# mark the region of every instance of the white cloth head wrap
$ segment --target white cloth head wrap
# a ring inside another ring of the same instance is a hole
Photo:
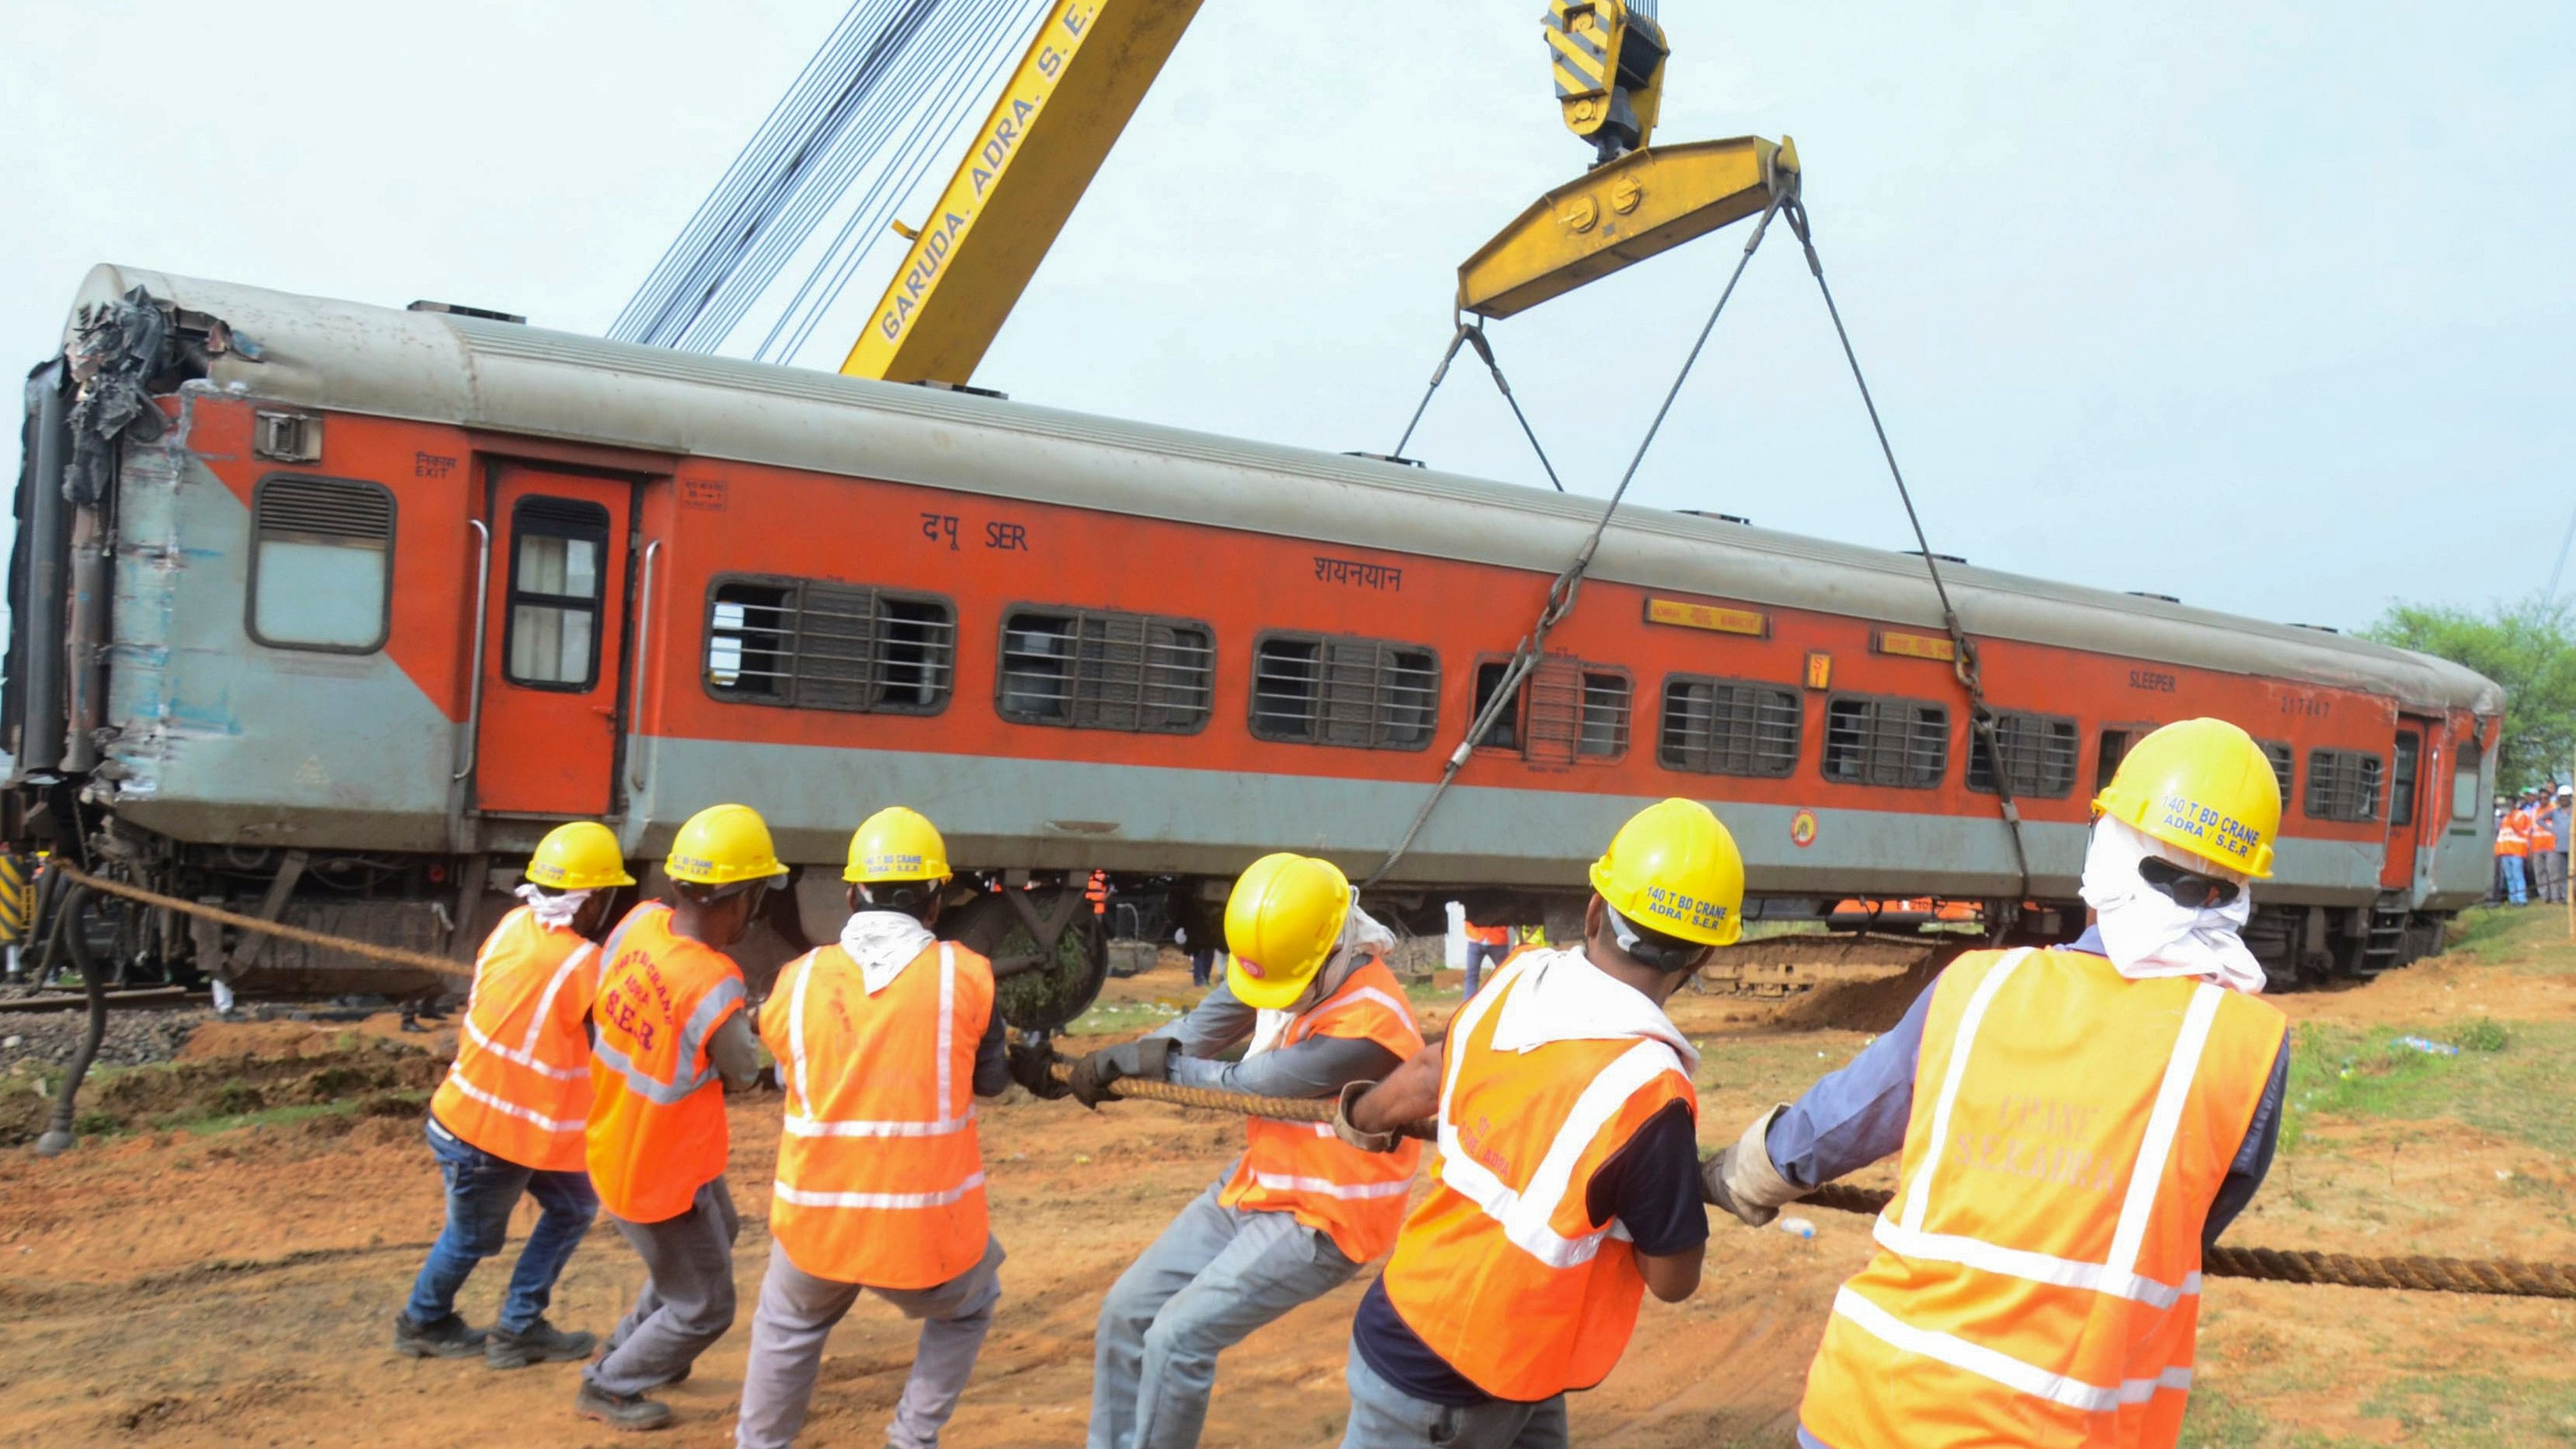
[[[871,997],[900,976],[903,970],[936,942],[932,932],[915,918],[891,910],[861,910],[848,917],[838,941],[841,947],[861,969],[864,992]]]
[[[528,905],[541,925],[551,929],[569,929],[581,909],[597,891],[590,889],[569,890],[551,894],[535,884],[523,882],[515,889],[515,894]]]
[[[2262,992],[2267,978],[2239,935],[2251,912],[2250,893],[2243,888],[2224,906],[2198,908],[2182,905],[2148,885],[2139,872],[2139,862],[2153,855],[2183,869],[2245,883],[2243,878],[2188,853],[2164,846],[2121,820],[2105,814],[2094,826],[2079,893],[2094,911],[2106,954],[2121,974],[2134,980],[2182,976],[2207,978],[2224,987],[2250,994]]]
[[[1289,1008],[1257,1011],[1254,1035],[1247,1056],[1273,1048],[1298,1015],[1329,998],[1367,961],[1381,958],[1397,944],[1390,929],[1373,919],[1354,901],[1349,909],[1339,941],[1304,993]]]

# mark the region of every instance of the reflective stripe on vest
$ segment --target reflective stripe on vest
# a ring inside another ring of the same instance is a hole
[[[1672,1047],[1647,1038],[1572,1039],[1506,1052],[1491,1046],[1501,1012],[1538,969],[1596,969],[1570,953],[1523,951],[1459,1012],[1448,1035],[1440,1101],[1440,1156],[1430,1191],[1408,1216],[1382,1279],[1391,1304],[1424,1344],[1475,1385],[1495,1397],[1530,1403],[1599,1383],[1617,1363],[1633,1332],[1645,1282],[1623,1224],[1592,1222],[1588,1198],[1592,1176],[1648,1123],[1677,1100],[1696,1112],[1696,1094]]]
[[[787,966],[760,1024],[763,1038],[787,1066],[789,1095],[773,1188],[771,1234],[798,1268],[816,1277],[889,1289],[926,1288],[949,1280],[981,1259],[989,1237],[971,1086],[972,1066],[993,1006],[989,966],[951,943],[938,943],[935,972],[927,950],[874,994],[866,993],[862,969],[837,944],[819,948]],[[808,1012],[828,1009],[842,1030],[822,1038],[808,1038]]]
[[[1328,1125],[1255,1118],[1248,1119],[1246,1151],[1220,1192],[1219,1205],[1249,1211],[1288,1212],[1303,1226],[1328,1235],[1343,1256],[1364,1263],[1386,1252],[1395,1242],[1422,1149],[1417,1141],[1401,1141],[1392,1153],[1366,1153],[1339,1141]],[[1293,1019],[1279,1037],[1279,1050],[1323,1036],[1370,1041],[1402,1062],[1421,1050],[1423,1041],[1395,979],[1382,960],[1371,960],[1349,976],[1331,997]]]
[[[597,962],[597,947],[570,931],[545,927],[524,905],[505,915],[478,953],[475,977],[462,1019],[458,1054],[432,1102],[432,1111],[451,1134],[498,1158],[538,1170],[579,1171],[584,1167],[583,1132],[592,1098],[588,1041],[579,1024],[588,1009],[587,988],[570,1019],[558,1020],[558,1004],[568,986]]]
[[[1838,1293],[1801,1410],[1810,1434],[1841,1449],[2031,1443],[2172,1444],[2179,1432],[2198,1313],[2200,1229],[2266,1085],[2287,1024],[2273,1008],[2203,980],[2128,981],[2098,956],[2021,950],[1961,958],[1934,987],[1899,1191],[1873,1232],[1882,1252]]]
[[[715,1066],[705,1058],[709,1037],[745,999],[744,981],[728,956],[712,947],[669,931],[670,907],[649,902],[630,911],[602,948],[603,972],[592,1014],[598,1032],[591,1057],[594,1095],[586,1132],[586,1162],[605,1209],[630,1222],[661,1222],[688,1210],[698,1188],[724,1172],[730,1136]]]

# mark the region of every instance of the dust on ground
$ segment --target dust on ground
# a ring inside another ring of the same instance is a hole
[[[104,1076],[81,1099],[127,1124],[52,1162],[13,1154],[0,1184],[0,1424],[11,1443],[154,1445],[607,1445],[620,1438],[571,1416],[572,1367],[493,1373],[477,1362],[397,1360],[387,1349],[391,1319],[441,1218],[439,1180],[420,1137],[419,1099],[440,1068],[441,1041],[399,1034],[390,1017],[355,1026],[273,1023],[198,1032],[180,1063]],[[2363,1252],[2575,1259],[2576,950],[2538,913],[2476,917],[2453,954],[2362,987],[2279,998],[2299,1025],[2292,1140],[2231,1242]],[[2219,1282],[2208,1284],[2191,1445],[2544,1444],[2576,1440],[2576,1304]],[[982,1132],[1007,1293],[976,1379],[945,1441],[958,1449],[1077,1444],[1087,1415],[1092,1317],[1109,1282],[1240,1146],[1237,1119],[1137,1102],[1093,1112],[1021,1098],[986,1108]],[[1866,1260],[1868,1221],[1815,1211],[1813,1240],[1718,1223],[1702,1292],[1685,1305],[1645,1304],[1634,1345],[1606,1384],[1572,1401],[1576,1438],[1622,1449],[1789,1445],[1801,1385],[1834,1285]],[[1751,1115],[1848,1059],[1912,989],[1882,962],[1832,990],[1781,1002],[1708,992],[1676,997],[1674,1019],[1704,1045],[1702,1139],[1728,1141]],[[1204,1443],[1285,1449],[1336,1444],[1344,1406],[1341,1361],[1365,1274],[1227,1355]],[[910,1326],[865,1299],[834,1336],[806,1443],[875,1442],[909,1365]],[[746,1220],[737,1258],[746,1321],[769,1246],[763,1225],[780,1105],[774,1093],[735,1103],[730,1179]],[[633,1253],[601,1227],[574,1260],[554,1300],[557,1323],[604,1330],[642,1282]],[[742,1321],[668,1397],[682,1418],[662,1444],[727,1445],[748,1334]],[[1072,1049],[1128,1035],[1193,1000],[1185,959],[1168,952],[1151,972],[1113,983]],[[508,1266],[496,1259],[469,1282],[462,1307],[489,1322]],[[1454,975],[1415,992],[1427,1019],[1455,1009]],[[2435,1056],[2397,1042],[2399,1033],[2499,1048]],[[1890,1185],[1885,1166],[1856,1180]]]

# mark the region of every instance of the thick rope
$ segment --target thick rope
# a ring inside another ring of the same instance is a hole
[[[1335,1117],[1336,1103],[1324,1099],[1275,1097],[1191,1087],[1172,1083],[1122,1078],[1109,1087],[1111,1095],[1123,1099],[1155,1101],[1178,1106],[1230,1112],[1246,1116],[1315,1123],[1330,1123]],[[1396,1130],[1398,1135],[1424,1140],[1436,1140],[1436,1124],[1429,1120],[1404,1124]],[[1051,1064],[1051,1074],[1060,1082],[1069,1082],[1071,1063],[1060,1058]]]
[[[471,981],[473,970],[452,960],[402,948],[375,944],[248,916],[88,874],[62,861],[48,866],[75,883],[141,903],[312,946]]]
[[[2406,1256],[2371,1257],[2311,1251],[2217,1245],[2204,1250],[2204,1275],[2251,1280],[2392,1290],[2434,1291],[2484,1295],[2576,1299],[2576,1264]],[[1882,1212],[1893,1198],[1892,1192],[1829,1184],[1800,1200],[1804,1205],[1871,1216]]]

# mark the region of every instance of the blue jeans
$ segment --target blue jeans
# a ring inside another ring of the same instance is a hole
[[[2525,857],[2505,854],[2499,858],[2503,868],[2508,902],[2512,905],[2519,906],[2527,904],[2527,891],[2525,871]]]
[[[511,1215],[523,1192],[540,1204],[541,1216],[524,1245],[511,1278],[497,1325],[504,1333],[524,1334],[545,1314],[555,1282],[598,1213],[599,1200],[586,1172],[535,1170],[492,1155],[452,1135],[432,1115],[424,1130],[446,1183],[446,1222],[421,1271],[403,1315],[415,1325],[429,1325],[452,1314],[455,1294],[478,1263],[503,1248]]]
[[[1191,956],[1192,982],[1193,986],[1206,986],[1211,983],[1217,951],[1213,948],[1192,951]]]
[[[1471,940],[1467,944],[1464,980],[1463,999],[1473,997],[1480,988],[1485,973],[1498,968],[1509,955],[1511,948],[1507,945],[1485,943]]]

